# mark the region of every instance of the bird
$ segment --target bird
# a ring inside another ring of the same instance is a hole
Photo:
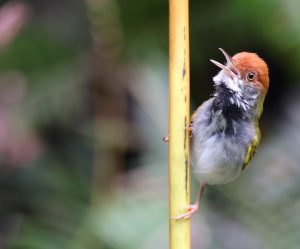
[[[186,212],[174,218],[177,220],[184,219],[189,219],[199,208],[200,203],[207,185],[222,184],[228,183],[236,179],[247,168],[255,153],[259,145],[261,137],[259,122],[263,109],[263,105],[269,86],[269,72],[268,67],[265,61],[255,53],[249,52],[240,52],[231,57],[226,51],[221,48],[220,49],[226,59],[226,64],[222,64],[214,60],[209,60],[214,64],[221,69],[213,79],[214,88],[214,92],[212,96],[198,107],[192,116],[190,126],[191,162],[196,180],[198,180],[200,187],[194,204],[187,207]]]

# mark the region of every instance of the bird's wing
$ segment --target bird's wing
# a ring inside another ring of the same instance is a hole
[[[255,154],[257,149],[260,142],[261,134],[260,135],[260,130],[257,124],[256,133],[256,134],[251,142],[250,146],[248,148],[245,159],[243,163],[242,170],[243,171],[247,168],[250,162]]]
[[[200,105],[193,113],[191,117],[191,123],[193,123],[194,119],[195,121],[196,116],[204,114],[204,112],[208,110],[208,108],[207,107],[213,103],[211,102],[215,99],[213,98],[211,98],[207,100]]]
[[[209,104],[210,105],[211,105],[214,99],[215,98],[211,98],[207,100],[200,105],[193,113],[191,117],[190,126],[189,125],[190,131],[190,136],[192,136],[193,124],[197,116],[208,115],[203,112],[207,112]]]

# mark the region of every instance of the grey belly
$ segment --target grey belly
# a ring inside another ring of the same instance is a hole
[[[224,133],[220,133],[211,136],[208,138],[195,137],[192,142],[191,159],[192,166],[193,166],[196,178],[202,183],[213,184],[220,184],[229,182],[233,180],[240,175],[246,151],[247,145],[238,143],[231,137],[226,136]]]

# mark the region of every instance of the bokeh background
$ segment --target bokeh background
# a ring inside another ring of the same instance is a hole
[[[167,133],[168,119],[168,2],[159,0],[143,1],[123,0],[15,0],[1,1],[0,12],[0,248],[25,249],[55,248],[90,249],[135,249],[168,248],[168,205],[167,146],[160,139]],[[241,51],[255,51],[266,60],[270,68],[270,87],[261,121],[262,143],[249,169],[235,182],[222,186],[208,187],[200,212],[192,218],[192,249],[264,249],[300,248],[300,72],[300,2],[295,0],[215,1],[190,0],[191,80],[191,111],[212,94],[212,77],[219,71],[208,59],[225,60],[217,48],[222,47],[231,54]],[[192,200],[198,184],[192,180]]]

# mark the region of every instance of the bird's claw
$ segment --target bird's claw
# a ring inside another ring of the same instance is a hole
[[[188,125],[190,126],[185,127],[185,128],[187,131],[189,135],[189,137],[192,137],[192,133],[193,129],[192,128],[192,124]]]
[[[169,135],[167,135],[162,138],[163,142],[168,143],[169,141]]]
[[[187,212],[183,214],[179,215],[174,218],[174,220],[180,220],[184,219],[185,220],[190,219],[193,214],[198,211],[199,207],[199,205],[198,204],[194,204],[192,205],[191,205],[186,208]]]
[[[190,125],[184,128],[187,130],[187,131],[189,135],[189,137],[192,137],[192,126]],[[162,138],[163,142],[168,143],[170,139],[170,137],[171,136],[167,135]]]

